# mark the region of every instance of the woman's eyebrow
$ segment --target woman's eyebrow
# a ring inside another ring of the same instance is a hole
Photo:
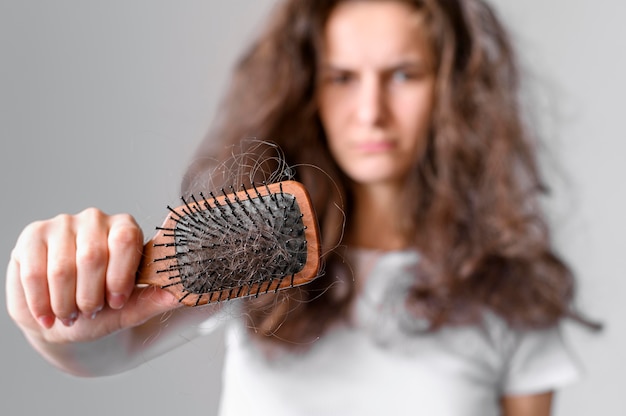
[[[380,66],[376,69],[382,72],[390,70],[401,69],[421,69],[426,68],[430,65],[426,59],[419,57],[408,57],[406,58],[401,58],[396,61],[391,61],[388,63]],[[332,71],[358,71],[360,65],[353,66],[348,63],[334,62],[329,60],[320,62],[317,70]]]
[[[427,68],[429,64],[428,60],[422,57],[409,57],[405,58],[401,58],[395,63],[390,64],[387,68],[393,68],[398,69],[409,68],[413,69],[416,68],[420,69],[423,68]]]
[[[318,67],[319,70],[336,71],[345,71],[350,70],[348,65],[343,65],[338,63],[334,63],[326,61],[327,62],[321,62],[319,66]]]

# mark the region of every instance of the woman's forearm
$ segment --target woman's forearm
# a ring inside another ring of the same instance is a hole
[[[26,337],[33,347],[50,363],[63,371],[76,376],[85,377],[92,377],[112,375],[132,369],[160,355],[185,343],[198,336],[202,325],[216,325],[207,321],[217,310],[217,306],[210,306],[199,309],[182,308],[157,316],[138,326],[118,331],[96,340],[83,342],[53,343],[39,337],[26,334]],[[89,324],[89,322],[77,322],[77,324]]]

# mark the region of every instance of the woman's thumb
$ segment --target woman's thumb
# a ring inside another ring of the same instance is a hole
[[[136,288],[124,307],[119,311],[122,315],[121,318],[121,324],[122,328],[127,328],[136,326],[159,314],[178,308],[183,305],[170,292],[153,286]]]

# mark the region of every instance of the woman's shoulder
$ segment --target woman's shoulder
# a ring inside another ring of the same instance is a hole
[[[581,364],[566,337],[562,323],[542,328],[515,328],[508,324],[505,320],[494,313],[488,311],[483,313],[483,318],[480,326],[481,330],[490,342],[501,363],[501,380],[502,390],[508,394],[529,394],[537,392],[556,389],[572,383],[580,379],[583,373]]]

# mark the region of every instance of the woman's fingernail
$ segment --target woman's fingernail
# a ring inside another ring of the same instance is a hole
[[[117,293],[113,293],[109,298],[109,306],[113,309],[121,309],[124,305],[126,301],[126,297],[124,295]]]
[[[89,315],[89,316],[91,320],[93,320],[97,317],[98,313],[104,308],[101,306],[97,308]]]
[[[61,319],[62,322],[65,326],[70,327],[74,325],[74,324],[77,320],[79,316],[79,313],[75,311],[70,314],[69,318],[63,319]]]
[[[75,323],[77,319],[76,317],[71,317],[73,318],[61,319],[61,322],[67,327],[72,327]]]
[[[53,316],[46,315],[38,318],[39,324],[43,327],[47,329],[51,328],[53,326],[55,319]]]

